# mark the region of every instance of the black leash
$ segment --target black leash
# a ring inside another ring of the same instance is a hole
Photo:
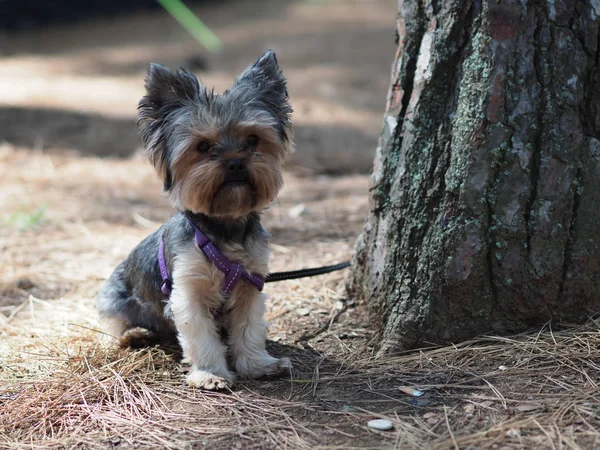
[[[324,274],[343,269],[348,267],[351,265],[350,261],[346,261],[338,264],[316,268],[304,269],[291,271],[281,272],[277,272],[269,274],[265,279],[265,283],[308,277]]]

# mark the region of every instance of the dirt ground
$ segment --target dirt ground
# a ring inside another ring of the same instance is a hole
[[[56,448],[425,449],[469,448],[488,449],[591,449],[600,447],[599,335],[596,324],[504,338],[487,337],[447,348],[433,348],[378,360],[372,358],[375,335],[364,304],[348,302],[344,288],[346,272],[268,285],[269,350],[275,355],[291,357],[295,369],[291,377],[279,380],[240,381],[231,393],[205,393],[185,386],[185,367],[158,348],[133,352],[118,350],[101,333],[94,306],[96,293],[114,268],[142,238],[173,213],[151,168],[141,155],[135,128],[135,107],[142,93],[142,80],[149,61],[194,68],[206,83],[224,90],[236,74],[268,47],[276,51],[287,79],[295,114],[297,151],[285,175],[285,186],[276,203],[264,213],[264,221],[272,236],[272,271],[330,264],[349,259],[368,207],[368,175],[379,130],[394,49],[395,0],[247,1],[198,6],[195,10],[225,42],[224,53],[209,56],[169,16],[154,12],[0,36],[0,383],[0,448]],[[385,417],[395,426],[390,432],[368,429],[368,420]]]

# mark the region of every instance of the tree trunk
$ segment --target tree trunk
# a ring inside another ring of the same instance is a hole
[[[367,301],[382,331],[381,352],[386,353],[431,343],[457,342],[484,333],[504,334],[520,331],[551,320],[560,323],[581,322],[600,309],[600,0],[399,0],[398,47],[381,138],[375,155],[369,214],[355,250],[353,275],[349,283],[351,293]]]

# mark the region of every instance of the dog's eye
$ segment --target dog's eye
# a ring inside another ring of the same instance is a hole
[[[250,135],[246,140],[246,145],[251,148],[255,147],[258,145],[259,141],[259,137],[255,135]]]
[[[210,143],[210,142],[203,140],[197,146],[197,150],[201,153],[208,153],[210,150],[212,146]]]

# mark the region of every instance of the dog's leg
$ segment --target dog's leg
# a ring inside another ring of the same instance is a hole
[[[232,385],[234,377],[228,369],[226,359],[226,346],[221,342],[215,321],[210,311],[211,306],[217,299],[211,300],[211,280],[200,271],[194,272],[193,267],[198,268],[197,258],[190,262],[184,253],[176,262],[173,275],[174,283],[170,299],[171,309],[184,355],[192,364],[192,370],[187,378],[187,382],[190,386],[210,390],[219,390],[228,388]]]
[[[184,288],[174,288],[171,297],[172,309],[180,343],[183,350],[184,357],[192,363],[192,370],[186,379],[190,386],[212,390],[218,390],[230,387],[234,378],[228,369],[225,356],[226,349],[221,340],[212,316],[200,299],[184,289]]]
[[[278,359],[268,354],[265,348],[268,323],[264,319],[266,295],[256,292],[252,286],[240,286],[238,293],[238,298],[235,299],[234,306],[227,316],[227,320],[229,335],[230,351],[238,374],[250,378],[256,378],[277,375],[290,372],[292,366],[288,358]]]
[[[97,301],[97,308],[107,335],[117,339],[122,348],[141,348],[166,341],[174,332],[172,325],[165,319],[161,300],[154,297],[151,289],[146,289],[147,285],[144,278],[140,276],[135,267],[139,262],[130,256],[128,260],[120,264],[100,291]]]

